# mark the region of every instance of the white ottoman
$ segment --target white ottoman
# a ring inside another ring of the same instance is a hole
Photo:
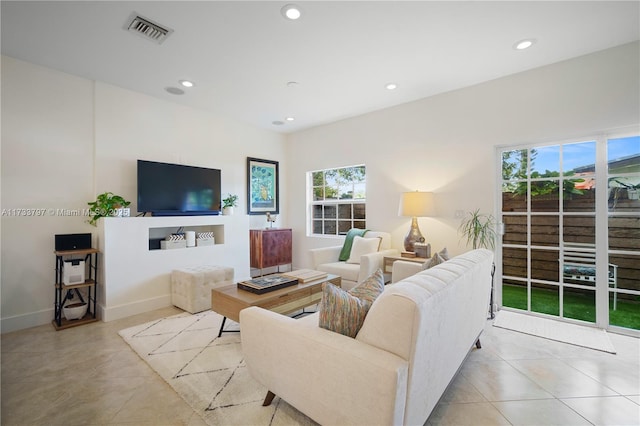
[[[234,284],[234,269],[230,267],[219,266],[215,265],[202,265],[173,270],[171,274],[171,296],[173,305],[191,313],[195,313],[211,309],[211,289]]]

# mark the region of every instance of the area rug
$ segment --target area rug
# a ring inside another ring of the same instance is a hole
[[[122,330],[118,333],[142,359],[155,371],[210,425],[317,425],[313,421],[278,397],[267,408],[261,405],[268,390],[252,379],[243,360],[239,333],[224,333],[220,338],[216,337],[223,317],[211,310],[194,315],[183,313]],[[238,324],[228,320],[224,329],[239,329]]]
[[[605,330],[572,324],[560,321],[502,310],[498,312],[494,321],[494,326],[524,333],[570,344],[616,354],[616,351]]]

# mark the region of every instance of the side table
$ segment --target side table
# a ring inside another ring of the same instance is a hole
[[[383,259],[384,271],[382,272],[388,273],[392,272],[393,263],[400,260],[405,261],[416,263],[423,264],[429,260],[429,258],[415,257],[411,258],[399,256],[385,256]]]

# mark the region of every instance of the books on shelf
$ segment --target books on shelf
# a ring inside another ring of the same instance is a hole
[[[280,274],[273,274],[244,281],[237,283],[237,288],[257,294],[262,294],[268,292],[298,284],[298,279],[288,276]]]
[[[300,270],[295,270],[281,274],[294,278],[298,278],[299,283],[305,283],[320,279],[325,278],[329,275],[325,272],[308,269],[298,269]]]

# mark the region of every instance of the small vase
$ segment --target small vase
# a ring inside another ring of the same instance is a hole
[[[222,211],[223,213],[223,215],[233,215],[234,211],[234,208],[232,207],[224,207]]]

